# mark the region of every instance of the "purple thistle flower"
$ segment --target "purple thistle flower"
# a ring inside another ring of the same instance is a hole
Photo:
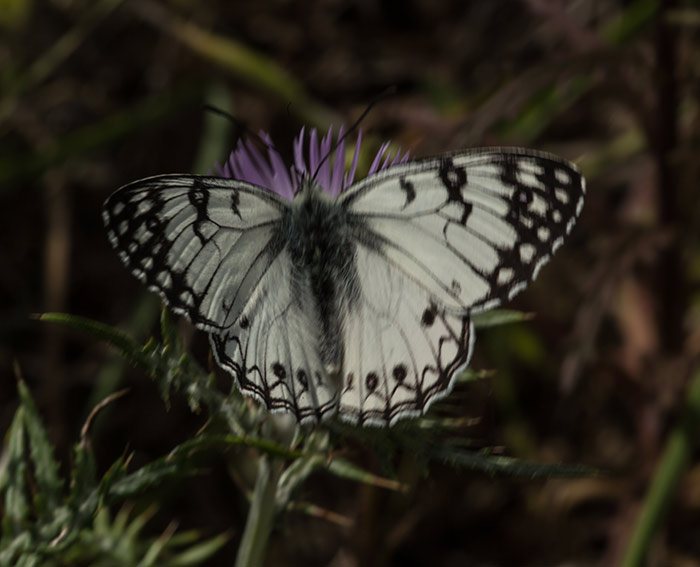
[[[316,129],[312,129],[308,138],[308,145],[306,155],[304,150],[305,136],[305,128],[301,129],[293,144],[293,157],[294,165],[288,168],[266,132],[260,131],[259,136],[267,145],[266,157],[250,140],[240,140],[223,166],[217,163],[214,168],[220,177],[237,179],[268,189],[283,198],[291,201],[296,193],[303,178],[316,174],[315,182],[329,195],[336,197],[353,183],[359,158],[362,137],[359,131],[349,171],[345,171],[345,140],[341,141],[333,152],[332,125],[326,134],[320,141]],[[403,152],[399,149],[394,156],[388,150],[390,142],[385,142],[380,147],[368,171],[368,176],[408,160],[410,152]],[[344,129],[341,125],[337,138],[343,137]]]

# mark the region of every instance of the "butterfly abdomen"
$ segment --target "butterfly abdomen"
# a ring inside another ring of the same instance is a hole
[[[308,277],[316,308],[319,322],[320,355],[329,375],[336,375],[342,366],[344,353],[342,332],[343,324],[342,317],[343,307],[350,303],[355,282],[354,245],[347,228],[346,211],[317,186],[309,184],[298,193],[288,214],[286,234],[288,241],[287,245],[294,268],[300,278]]]

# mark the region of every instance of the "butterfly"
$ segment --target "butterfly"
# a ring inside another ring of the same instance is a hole
[[[291,200],[250,182],[213,176],[161,175],[136,181],[117,190],[104,204],[103,215],[110,241],[127,267],[174,310],[208,333],[217,364],[233,375],[240,389],[273,411],[290,412],[301,423],[318,422],[334,415],[360,425],[391,425],[403,418],[422,415],[434,401],[450,392],[455,378],[470,361],[474,342],[472,315],[506,302],[531,282],[570,232],[582,208],[586,181],[573,164],[550,154],[525,149],[491,148],[455,152],[396,164],[373,173],[334,197],[321,189],[318,176],[303,175]]]

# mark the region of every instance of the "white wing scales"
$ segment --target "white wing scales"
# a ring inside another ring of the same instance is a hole
[[[355,423],[380,425],[391,424],[401,418],[420,415],[428,405],[451,391],[452,379],[468,363],[473,345],[473,328],[468,315],[451,315],[435,305],[422,288],[372,250],[358,245],[355,255],[359,280],[360,293],[347,313],[344,328],[345,357],[346,363],[339,412],[342,417]]]

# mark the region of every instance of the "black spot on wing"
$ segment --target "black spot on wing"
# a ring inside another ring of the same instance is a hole
[[[354,373],[352,372],[347,373],[345,390],[346,391],[352,390],[354,386]]]
[[[378,387],[380,382],[379,373],[372,371],[368,372],[365,377],[366,396],[381,399],[384,403],[378,408],[374,407],[368,410],[348,408],[344,409],[361,424],[368,422],[390,423],[402,415],[413,415],[424,412],[434,399],[448,390],[453,381],[457,371],[468,362],[472,340],[471,332],[472,328],[469,315],[448,318],[443,310],[431,306],[428,310],[435,326],[431,330],[434,339],[432,343],[434,356],[421,362],[418,367],[400,360],[390,366],[391,381],[388,394],[384,396],[383,389]],[[349,372],[346,381],[346,391],[352,389],[353,374]]]
[[[193,224],[193,231],[199,239],[202,246],[206,244],[208,240],[202,231],[203,224],[209,220],[208,207],[210,192],[198,178],[194,178],[190,189],[187,195],[191,205],[195,208],[196,214],[196,218]]]
[[[299,406],[299,401],[289,383],[292,375],[280,361],[272,362],[267,373],[255,363],[256,353],[249,348],[248,333],[234,334],[226,332],[222,334],[210,334],[210,340],[220,366],[234,376],[239,388],[247,395],[251,395],[264,405],[269,410],[283,410],[293,414],[298,421],[320,421],[336,410],[337,400],[333,399],[322,405]],[[294,376],[301,387],[296,393],[300,394],[308,390],[310,372],[299,368]],[[321,373],[316,370],[313,374],[318,382],[322,383]],[[279,395],[280,389],[286,392],[286,395]]]
[[[240,197],[238,189],[234,188],[232,190],[230,201],[230,206],[232,211],[239,219],[243,220],[239,210],[240,204]]]
[[[431,305],[425,309],[422,315],[421,320],[421,325],[424,327],[430,327],[434,324],[437,313],[436,305]]]
[[[279,362],[274,362],[271,368],[273,374],[277,377],[283,380],[286,376],[286,371],[283,365]]]
[[[415,199],[416,195],[415,189],[413,183],[405,179],[405,177],[402,177],[399,179],[400,187],[406,194],[406,201],[403,208],[405,208]]]
[[[366,377],[365,383],[368,390],[371,393],[375,391],[379,383],[379,378],[376,372],[369,372]]]
[[[308,379],[307,374],[303,369],[299,369],[296,376],[298,381],[302,387],[302,391],[306,391],[308,388]]]
[[[402,384],[405,380],[407,376],[407,369],[405,364],[401,363],[396,365],[393,369],[392,374],[397,383]]]

